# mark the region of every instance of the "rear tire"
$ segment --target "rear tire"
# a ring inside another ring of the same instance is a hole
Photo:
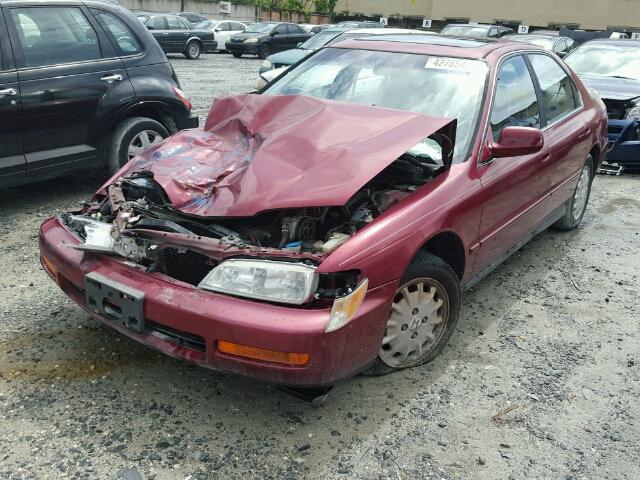
[[[271,51],[270,45],[266,43],[262,45],[261,45],[258,52],[258,57],[261,59],[265,59],[270,55]]]
[[[236,52],[234,52],[232,53],[233,57],[237,58],[241,58],[242,57],[242,53]]]
[[[594,173],[594,165],[592,156],[588,155],[578,180],[574,193],[571,198],[567,201],[564,216],[553,225],[554,228],[566,231],[573,230],[579,226],[583,218],[589,199]]]
[[[110,142],[107,159],[107,165],[110,174],[114,174],[132,158],[136,154],[141,152],[146,148],[154,144],[158,143],[163,139],[168,137],[169,133],[163,125],[152,119],[144,117],[132,117],[121,122],[116,128]]]
[[[194,60],[199,58],[202,50],[201,45],[196,41],[192,41],[187,44],[184,54],[187,59]]]
[[[362,373],[366,375],[380,375],[430,362],[438,355],[447,343],[452,334],[458,319],[461,301],[461,289],[458,277],[449,265],[440,258],[428,252],[420,251],[409,265],[400,281],[400,285],[394,297],[390,314],[382,344],[375,362]]]

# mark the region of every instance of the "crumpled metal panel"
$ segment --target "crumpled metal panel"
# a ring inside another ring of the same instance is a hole
[[[105,186],[129,172],[149,170],[164,189],[175,207],[185,213],[207,217],[252,216],[265,210],[304,207],[344,205],[351,196],[377,174],[418,142],[440,130],[454,140],[456,120],[431,117],[411,112],[322,100],[303,96],[234,95],[223,97],[215,101],[203,128],[183,131],[148,149],[123,167]]]

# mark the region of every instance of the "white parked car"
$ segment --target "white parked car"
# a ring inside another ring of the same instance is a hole
[[[233,20],[207,20],[197,24],[192,28],[197,29],[202,29],[212,31],[214,34],[214,38],[217,42],[218,46],[218,51],[223,50],[227,41],[234,35],[243,32],[247,26],[246,24]]]

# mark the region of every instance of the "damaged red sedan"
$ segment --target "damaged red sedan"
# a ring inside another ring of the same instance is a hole
[[[40,233],[42,265],[66,294],[105,324],[159,351],[211,368],[296,387],[325,386],[360,372],[377,374],[422,364],[434,358],[449,340],[458,318],[462,293],[549,225],[566,231],[579,226],[586,208],[594,172],[607,150],[607,118],[604,106],[556,56],[532,45],[444,37],[391,35],[348,40],[319,51],[255,95],[228,96],[215,101],[203,129],[185,130],[146,150],[113,176],[82,209],[45,220]]]

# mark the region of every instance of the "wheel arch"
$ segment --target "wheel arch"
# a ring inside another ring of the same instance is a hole
[[[464,277],[466,266],[466,257],[464,245],[460,237],[454,231],[442,231],[432,236],[422,244],[418,251],[426,251],[440,258],[448,264],[454,271],[461,282]]]
[[[170,107],[162,101],[141,101],[124,108],[114,119],[111,128],[115,129],[120,122],[132,117],[145,117],[150,118],[162,124],[168,130],[170,134],[175,134],[177,131],[176,121]]]

